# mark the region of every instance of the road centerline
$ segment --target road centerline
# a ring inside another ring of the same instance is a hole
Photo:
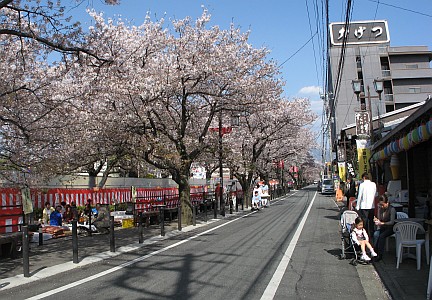
[[[293,237],[290,242],[276,270],[273,275],[262,296],[260,300],[269,300],[273,299],[288,266],[297,243],[301,233],[316,197],[317,192],[315,192],[314,196],[300,223],[295,232]]]

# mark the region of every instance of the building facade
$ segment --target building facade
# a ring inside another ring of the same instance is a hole
[[[329,122],[329,128],[332,152],[338,161],[346,160],[346,147],[355,146],[355,140],[362,134],[366,134],[372,144],[382,137],[384,124],[381,120],[383,116],[396,115],[396,120],[398,111],[407,112],[406,108],[430,98],[432,94],[432,71],[430,64],[432,57],[432,52],[425,46],[402,46],[394,47],[390,46],[390,36],[387,21],[368,21],[352,22],[347,26],[343,23],[331,23],[329,28],[330,42],[328,63],[328,77],[326,95],[326,112]],[[353,80],[358,81],[362,89],[357,94],[353,90]],[[382,82],[383,86],[382,91],[376,92],[374,86],[375,81]],[[365,132],[359,132],[359,120],[364,123]],[[348,132],[347,127],[356,129]]]

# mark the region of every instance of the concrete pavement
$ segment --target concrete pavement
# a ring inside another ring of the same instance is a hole
[[[426,262],[426,256],[424,246],[422,249],[422,261],[421,270],[417,270],[416,260],[412,259],[404,259],[397,270],[396,267],[396,260],[395,239],[390,237],[389,244],[389,251],[385,253],[382,260],[366,266],[360,264],[356,266],[359,272],[360,278],[365,269],[372,268],[372,271],[382,283],[390,299],[397,300],[405,300],[426,299],[427,287],[429,272],[429,267]],[[336,202],[339,208],[345,207],[345,203],[341,202]]]
[[[12,259],[0,259],[0,291],[44,278],[106,259],[169,238],[221,220],[220,215],[218,219],[209,219],[207,223],[198,218],[197,225],[184,227],[181,232],[177,230],[177,222],[170,222],[165,225],[166,233],[165,237],[160,237],[160,228],[156,225],[144,229],[144,244],[138,244],[138,228],[116,229],[115,233],[116,239],[116,252],[110,252],[109,235],[94,234],[90,237],[84,236],[79,238],[79,256],[80,260],[78,264],[72,264],[71,238],[69,237],[45,241],[44,246],[38,246],[36,242],[31,244],[30,270],[30,277],[26,279],[23,275],[22,258]],[[415,260],[405,259],[398,270],[396,266],[394,238],[390,242],[390,252],[386,253],[383,260],[370,265],[357,265],[356,268],[368,299],[425,299],[429,272],[429,268],[426,264],[424,250],[421,270],[417,271]],[[227,214],[225,218],[230,218],[237,215]],[[250,211],[245,211],[236,214],[243,214]],[[378,284],[373,282],[378,280]]]

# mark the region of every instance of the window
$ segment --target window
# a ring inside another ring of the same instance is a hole
[[[333,181],[330,179],[324,179],[323,181],[323,185],[333,185]]]
[[[409,93],[421,93],[421,88],[419,87],[410,87],[408,90]]]
[[[382,73],[383,78],[384,77],[390,77],[391,75],[390,71],[390,67],[389,62],[387,57],[380,57],[380,61]]]
[[[387,52],[387,46],[378,46],[378,52],[381,54],[387,54],[388,50]]]
[[[385,108],[386,106],[386,113],[393,111],[394,111],[394,105],[388,105],[386,104]]]
[[[362,67],[361,57],[357,56],[356,59],[356,64],[357,68],[361,69]]]
[[[391,74],[390,70],[382,70],[382,76],[385,77],[390,77],[391,75]]]
[[[393,94],[385,94],[384,97],[385,101],[388,102],[392,102],[394,101]]]
[[[406,68],[409,69],[418,69],[418,64],[406,64]]]

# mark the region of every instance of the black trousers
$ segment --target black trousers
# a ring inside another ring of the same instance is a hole
[[[394,234],[393,228],[390,226],[383,226],[376,232],[375,233],[376,240],[374,242],[376,243],[375,247],[378,249],[376,249],[380,255],[384,255],[383,254],[385,251],[385,246],[386,238]]]
[[[370,241],[373,237],[374,229],[374,224],[373,220],[374,216],[374,209],[361,209],[359,210],[360,216],[363,220],[364,224],[364,227],[368,234]]]

